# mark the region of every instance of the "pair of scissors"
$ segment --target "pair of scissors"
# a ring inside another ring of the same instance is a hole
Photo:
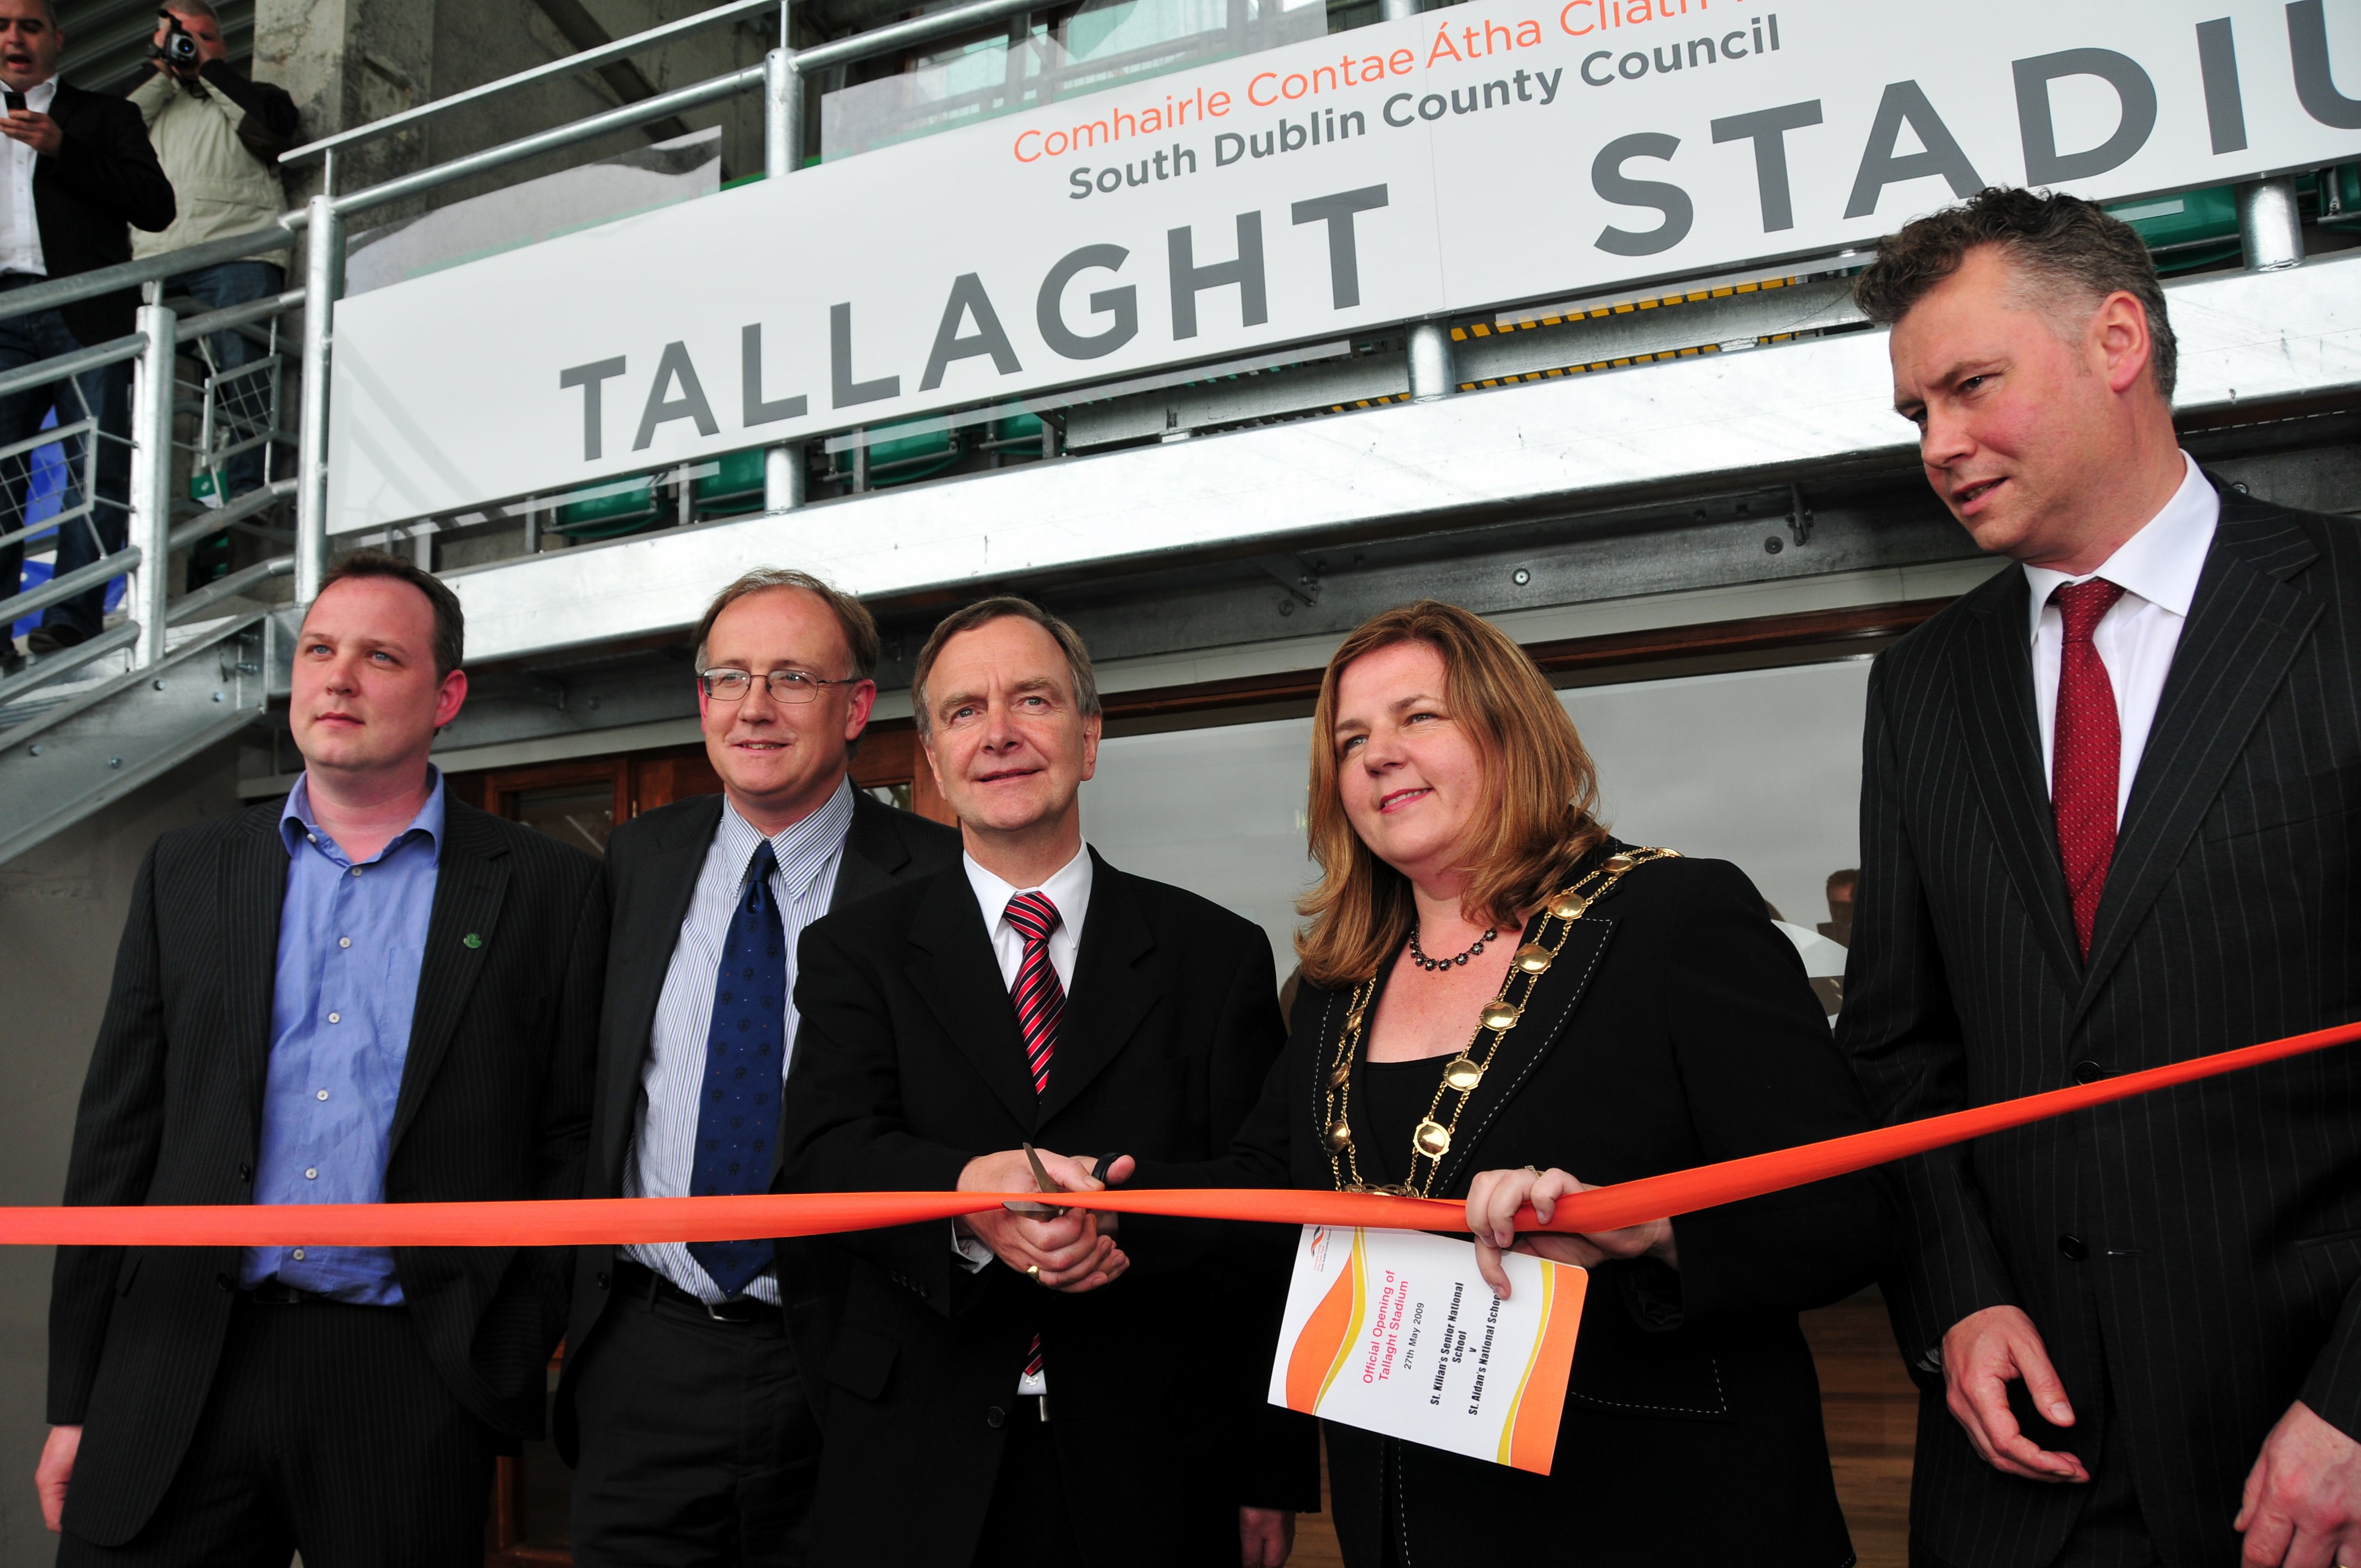
[[[1047,1194],[1060,1194],[1063,1190],[1051,1179],[1033,1146],[1027,1142],[1021,1146],[1032,1172],[1038,1191]],[[1004,1204],[1005,1211],[1038,1219],[1055,1218],[1065,1212],[1062,1208],[1049,1205],[1010,1201]],[[1119,1156],[1109,1155],[1099,1157],[1093,1169],[1093,1179],[1104,1184],[1109,1170]]]

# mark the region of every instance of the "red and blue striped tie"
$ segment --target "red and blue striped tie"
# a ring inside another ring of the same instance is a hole
[[[1049,956],[1049,939],[1062,919],[1054,903],[1045,894],[1036,891],[1017,894],[1007,904],[1005,917],[1023,940],[1022,957],[1011,992],[1037,1096],[1045,1094],[1065,1000],[1063,988]],[[1028,1351],[1024,1376],[1038,1376],[1045,1362],[1038,1332]]]

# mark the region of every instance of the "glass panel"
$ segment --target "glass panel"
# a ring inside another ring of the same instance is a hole
[[[1621,838],[1737,862],[1763,892],[1816,977],[1841,977],[1843,950],[1820,927],[1850,918],[1826,905],[1828,878],[1856,864],[1860,744],[1868,659],[1582,688],[1561,693],[1599,768],[1603,815]],[[1304,843],[1308,718],[1110,739],[1102,743],[1095,779],[1082,791],[1086,833],[1112,862],[1130,872],[1188,887],[1260,924],[1269,936],[1281,977],[1292,968],[1293,900],[1312,880]],[[1839,999],[1832,982],[1817,986],[1832,1013]]]
[[[614,786],[611,782],[601,781],[522,790],[508,795],[512,818],[602,858],[613,828]]]
[[[907,780],[895,783],[862,786],[866,794],[882,804],[906,811],[913,810],[912,800],[913,784]]]
[[[1036,22],[1012,35],[972,39],[919,55],[906,71],[847,86],[824,96],[821,111],[821,154],[824,162],[1000,115],[1228,57],[1247,54],[1323,36],[1332,29],[1327,6],[1313,0],[1084,0],[1080,9],[1054,26]],[[1149,108],[1170,114],[1159,97],[1123,106],[1136,117]]]

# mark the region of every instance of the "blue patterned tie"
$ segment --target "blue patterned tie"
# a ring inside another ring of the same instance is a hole
[[[768,1190],[773,1163],[770,1147],[779,1118],[774,1102],[781,1080],[786,961],[783,925],[766,882],[775,863],[772,844],[765,840],[752,856],[720,959],[708,1031],[690,1191],[695,1196],[748,1194]],[[772,1245],[766,1241],[691,1242],[687,1251],[726,1297],[736,1297],[772,1261]]]

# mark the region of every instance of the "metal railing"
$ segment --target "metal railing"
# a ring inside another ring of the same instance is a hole
[[[0,544],[27,543],[67,528],[85,527],[97,536],[106,509],[123,513],[123,542],[111,551],[93,539],[95,560],[0,598],[0,627],[127,576],[123,621],[71,647],[50,652],[0,680],[0,708],[117,654],[134,670],[163,661],[171,628],[214,610],[294,568],[293,554],[280,554],[175,594],[170,572],[176,551],[234,529],[285,543],[292,532],[263,525],[260,515],[295,494],[295,479],[285,473],[294,443],[282,406],[290,358],[283,351],[283,325],[305,302],[301,290],[217,310],[185,314],[157,298],[160,277],[192,269],[184,252],[0,295],[0,315],[19,313],[26,296],[81,298],[133,281],[149,286],[132,334],[0,375],[0,395],[44,387],[79,389],[75,376],[128,363],[131,385],[128,436],[109,431],[93,410],[0,449],[7,521]],[[30,519],[31,464],[38,451],[55,445],[70,459],[53,512]],[[128,440],[127,496],[106,495],[97,475],[102,443]],[[234,464],[247,455],[261,482],[242,495],[229,494]],[[227,334],[247,339],[242,364],[221,364]],[[191,493],[188,483],[202,475],[210,505]]]

